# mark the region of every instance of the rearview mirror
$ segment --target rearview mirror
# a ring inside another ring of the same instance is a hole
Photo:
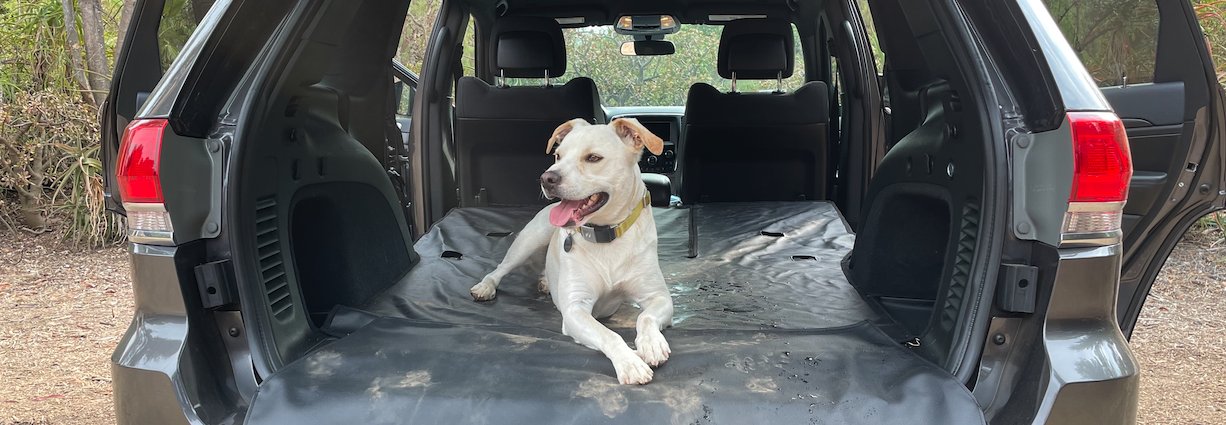
[[[670,55],[675,53],[675,46],[670,41],[656,40],[640,40],[638,41],[627,41],[621,44],[621,54],[627,56],[647,56]]]
[[[642,36],[658,36],[675,33],[679,30],[679,22],[671,15],[625,15],[619,17],[615,25],[615,30],[618,34]]]

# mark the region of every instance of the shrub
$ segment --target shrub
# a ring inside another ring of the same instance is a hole
[[[65,239],[76,244],[94,247],[118,242],[122,234],[121,223],[115,215],[106,213],[103,193],[102,166],[99,158],[98,121],[93,106],[65,93],[44,91],[32,93],[19,93],[0,107],[0,193],[0,224],[8,228],[39,232],[60,228]]]
[[[82,58],[75,60],[67,47],[65,14],[61,2],[50,0],[0,0],[0,229],[29,231],[39,233],[55,230],[67,241],[84,246],[100,246],[122,240],[121,220],[104,209],[102,171],[99,150],[97,106],[93,103],[104,89],[91,94],[74,77]],[[117,0],[105,0],[105,8],[117,11],[120,4]],[[106,34],[113,39],[114,33],[111,25]]]

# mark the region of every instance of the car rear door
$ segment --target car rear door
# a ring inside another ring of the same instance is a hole
[[[101,115],[101,138],[107,208],[113,212],[124,213],[115,177],[115,162],[124,129],[133,118],[180,50],[216,0],[135,0],[132,17],[121,50],[117,52],[111,87]]]
[[[1222,207],[1224,191],[1223,167],[1226,157],[1222,144],[1226,110],[1223,104],[1223,93],[1211,56],[1209,43],[1198,21],[1198,8],[1186,0],[1128,0],[1116,1],[1046,0],[1048,8],[1126,127],[1135,168],[1123,217],[1124,234],[1122,275],[1117,315],[1125,335],[1130,334],[1144,301],[1160,269],[1176,242],[1195,219]]]

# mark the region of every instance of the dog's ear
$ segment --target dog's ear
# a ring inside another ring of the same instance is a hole
[[[547,143],[546,154],[553,154],[556,146],[560,143],[573,128],[590,125],[587,121],[581,118],[575,118],[562,124],[556,128]]]
[[[631,118],[618,118],[611,121],[610,125],[621,139],[629,145],[641,150],[645,147],[650,152],[657,155],[663,153],[663,140],[652,133],[640,123],[637,119]]]

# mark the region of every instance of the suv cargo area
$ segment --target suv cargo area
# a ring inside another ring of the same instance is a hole
[[[819,66],[797,62],[821,122],[801,128],[837,139],[822,163],[788,162],[788,166],[817,168],[815,181],[798,200],[734,200],[757,195],[747,181],[772,177],[772,143],[798,142],[770,132],[721,129],[689,117],[698,110],[622,107],[594,113],[593,121],[639,116],[677,149],[680,166],[704,144],[699,135],[746,134],[745,151],[704,153],[707,166],[728,173],[671,183],[653,209],[659,236],[659,260],[676,306],[673,326],[664,331],[674,353],[646,386],[619,386],[605,357],[561,335],[561,314],[537,287],[538,270],[518,270],[503,281],[495,301],[474,303],[467,290],[496,266],[523,225],[544,205],[534,180],[551,160],[541,152],[549,130],[566,119],[541,118],[546,133],[530,133],[529,115],[558,105],[521,104],[474,127],[471,88],[487,84],[470,76],[440,78],[431,64],[452,63],[467,18],[480,38],[504,35],[493,2],[452,2],[445,3],[412,111],[412,139],[405,153],[415,161],[398,170],[412,173],[403,188],[389,179],[387,157],[376,147],[389,133],[385,107],[392,89],[386,52],[397,40],[406,4],[324,2],[311,26],[294,27],[277,57],[264,63],[268,78],[252,82],[251,113],[241,118],[229,172],[228,211],[235,275],[261,381],[246,415],[254,422],[587,423],[609,420],[644,423],[881,422],[923,418],[933,423],[980,423],[984,415],[966,385],[975,371],[973,352],[981,348],[986,278],[985,219],[995,204],[985,204],[997,153],[986,147],[1000,124],[980,117],[984,94],[969,88],[978,76],[950,61],[917,62],[906,83],[893,88],[897,134],[890,152],[875,163],[866,126],[879,122],[864,113],[880,104],[844,101],[843,124],[830,117],[831,86],[868,83],[849,68],[837,83],[817,80]],[[780,2],[761,5],[763,13],[783,17],[839,12],[835,4],[810,3],[794,15]],[[897,41],[931,57],[952,57],[948,43],[926,43],[900,30]],[[713,4],[673,10],[682,22],[721,25],[706,18],[725,9]],[[498,93],[569,91],[579,80],[484,89]],[[631,340],[637,308],[627,304],[604,324]],[[795,20],[797,31],[828,36],[832,44],[856,42],[811,21]],[[918,6],[908,18],[896,4],[888,19],[922,25],[938,11]],[[526,138],[531,151],[506,153],[504,144]],[[516,189],[527,193],[528,205],[499,201]],[[773,190],[796,184],[780,170]],[[797,55],[816,46],[801,36]],[[479,127],[484,145],[465,141]],[[840,51],[848,60],[866,53],[849,48]],[[491,51],[478,42],[477,55],[496,55]],[[790,95],[766,91],[746,97]],[[945,37],[935,26],[926,37]],[[474,177],[499,180],[472,185]],[[760,161],[740,169],[737,161]]]

